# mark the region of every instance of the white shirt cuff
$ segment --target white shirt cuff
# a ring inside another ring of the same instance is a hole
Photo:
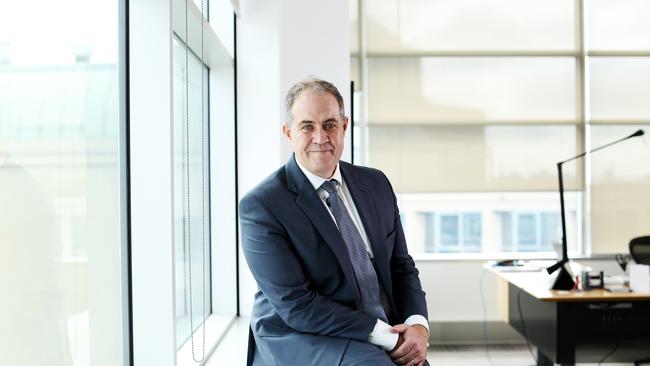
[[[407,318],[404,323],[405,324],[410,325],[414,325],[418,324],[424,326],[429,334],[429,325],[427,320],[424,316],[415,314],[417,315],[412,315]]]
[[[375,326],[373,330],[369,335],[368,342],[378,346],[388,352],[393,350],[397,342],[398,338],[398,334],[392,331],[392,327],[388,324],[378,319]]]
[[[393,332],[392,327],[388,324],[378,319],[375,326],[368,339],[369,342],[380,347],[388,352],[392,351],[396,346],[398,339],[398,334]],[[424,326],[429,333],[429,325],[427,320],[424,316],[415,314],[408,317],[404,323],[407,325],[416,325],[416,324]]]

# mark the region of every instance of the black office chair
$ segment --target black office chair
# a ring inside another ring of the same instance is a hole
[[[629,251],[632,257],[637,264],[650,264],[650,236],[644,236],[640,237],[634,238],[629,242]]]
[[[629,244],[629,250],[632,257],[637,264],[650,264],[650,236],[643,236],[632,239]],[[637,366],[650,363],[650,359],[642,359],[634,362],[635,366]]]
[[[252,366],[254,361],[255,352],[256,346],[255,340],[253,334],[252,329],[249,325],[248,345],[247,350],[247,358],[246,365],[248,366]]]

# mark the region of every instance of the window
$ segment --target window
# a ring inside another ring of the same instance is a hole
[[[236,265],[237,231],[236,208],[234,92],[233,39],[234,20],[230,1],[224,0],[187,2],[174,0],[175,9],[188,8],[187,18],[184,11],[172,11],[173,31],[173,98],[173,157],[175,280],[175,313],[176,361],[178,365],[193,365],[207,357],[234,319],[237,312]],[[205,15],[211,13],[209,21]]]
[[[482,221],[480,213],[446,213],[425,212],[418,215],[424,223],[425,233],[425,251],[434,253],[457,252],[475,252],[480,251],[482,242]]]
[[[482,224],[481,215],[477,213],[468,213],[463,215],[463,244],[467,247],[472,247],[478,250],[480,247],[482,240]]]
[[[439,223],[440,231],[440,244],[447,247],[452,246],[459,246],[459,222],[458,215],[448,215],[440,215],[440,225]]]
[[[556,163],[586,150],[631,134],[638,128],[650,126],[650,109],[645,101],[650,97],[649,27],[641,15],[648,10],[648,3],[637,0],[614,2],[604,0],[578,1],[499,0],[495,2],[379,0],[371,3],[351,1],[351,74],[355,84],[357,143],[354,163],[381,168],[393,183],[403,212],[481,212],[484,230],[480,232],[483,245],[477,244],[478,226],[471,218],[437,216],[440,226],[422,223],[423,215],[408,215],[406,235],[412,253],[438,251],[444,242],[449,251],[477,250],[490,253],[505,251],[552,251],[552,243],[560,239]],[[629,142],[564,166],[565,203],[567,207],[567,239],[570,253],[613,252],[622,250],[631,237],[650,231],[650,214],[642,208],[650,206],[650,165],[640,162],[650,156],[641,141]],[[433,231],[442,241],[429,241]],[[474,238],[468,243],[460,243],[464,236]],[[631,160],[639,163],[633,174]],[[620,200],[612,198],[622,194],[627,198]],[[627,219],[613,212],[624,212]]]
[[[173,42],[174,58],[174,192],[175,218],[176,306],[176,334],[178,347],[185,343],[191,335],[199,329],[211,313],[210,247],[211,241],[209,180],[210,174],[209,143],[209,69],[184,45],[176,37]]]
[[[2,300],[0,304],[0,352],[3,365],[122,365],[127,354],[128,328],[124,322],[127,312],[127,263],[122,254],[126,252],[126,203],[120,194],[125,171],[120,142],[126,122],[119,110],[126,99],[123,93],[124,82],[119,73],[124,55],[117,36],[124,31],[118,28],[120,0],[95,0],[90,7],[75,1],[56,2],[36,0],[28,2],[3,2],[0,14],[0,254]]]
[[[534,245],[537,243],[538,233],[538,226],[537,219],[536,215],[530,214],[517,214],[517,233],[518,243],[523,247],[529,247]]]

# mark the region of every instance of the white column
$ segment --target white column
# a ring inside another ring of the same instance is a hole
[[[130,150],[132,269],[133,352],[135,366],[155,365],[160,366],[174,366],[176,358],[174,303],[174,268],[173,233],[172,138],[172,51],[171,0],[131,0],[130,7]]]
[[[348,112],[350,99],[349,84],[350,63],[349,50],[348,0],[241,0],[240,5],[240,15],[237,23],[238,131],[238,178],[240,198],[272,172],[284,164],[292,152],[281,133],[281,125],[284,119],[284,97],[291,84],[311,75],[333,82],[341,92]],[[242,315],[248,315],[252,307],[253,295],[257,288],[240,251],[240,310]],[[348,131],[343,159],[349,161],[351,154]]]

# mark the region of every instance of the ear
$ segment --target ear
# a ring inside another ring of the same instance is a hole
[[[282,126],[282,134],[284,135],[288,142],[291,142],[292,138],[291,137],[291,128],[289,127],[287,122],[284,122]]]
[[[349,121],[348,117],[346,117],[348,116],[344,117],[343,122],[343,129],[345,133],[347,130],[348,125]]]

